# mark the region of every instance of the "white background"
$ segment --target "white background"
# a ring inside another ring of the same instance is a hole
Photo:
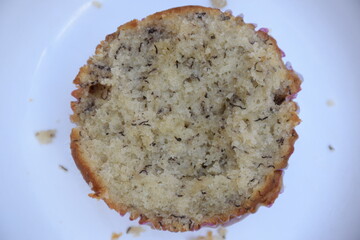
[[[72,81],[80,68],[94,51],[95,47],[106,35],[115,31],[117,26],[135,18],[140,19],[154,12],[177,6],[192,4],[211,6],[208,0],[159,0],[145,1],[103,0],[101,8],[97,8],[88,0],[8,1],[2,0],[0,4],[0,111],[0,184],[0,239],[79,239],[111,239],[111,232],[125,232],[128,226],[138,224],[128,220],[128,216],[121,217],[102,202],[88,197],[89,189],[73,162],[69,148],[69,134],[73,125],[69,122]],[[261,27],[268,27],[286,54],[285,61],[291,61],[294,69],[302,74],[305,80],[297,99],[301,109],[300,116],[303,122],[297,129],[300,136],[284,178],[285,189],[271,208],[261,207],[257,213],[229,227],[227,239],[254,240],[266,239],[271,240],[335,239],[354,240],[360,239],[360,126],[360,47],[360,0],[334,1],[293,1],[289,0],[257,1],[229,0],[225,9],[231,9],[235,15],[244,13],[246,22],[255,22]],[[177,234],[158,231],[145,227],[147,231],[141,234],[141,239],[186,239],[203,234],[210,229],[204,229],[198,232]],[[40,145],[34,136],[35,131],[57,129],[57,135],[52,144]],[[327,100],[335,101],[335,106],[327,106]],[[58,167],[63,165],[70,170],[66,173]],[[132,235],[126,235],[119,239],[132,239]],[[330,151],[327,145],[332,145],[336,151]]]

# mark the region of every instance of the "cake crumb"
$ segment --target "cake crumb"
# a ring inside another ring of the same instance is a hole
[[[62,165],[60,164],[59,163],[59,168],[66,172],[68,172],[68,169]]]
[[[118,240],[122,235],[122,233],[112,233],[111,240]]]
[[[130,228],[129,226],[126,232],[126,234],[131,234],[135,237],[136,237],[140,236],[141,233],[146,231],[145,230],[143,227],[139,226],[131,226]]]
[[[329,150],[331,151],[335,151],[335,149],[332,145],[328,145]]]
[[[227,5],[227,1],[225,0],[211,0],[212,6],[215,8],[223,8]]]
[[[45,130],[36,132],[35,135],[40,144],[48,144],[52,142],[56,134],[56,130],[52,129],[54,130]]]
[[[227,231],[225,228],[221,227],[217,230],[218,234],[219,235],[213,235],[213,233],[212,231],[208,231],[206,235],[207,236],[199,236],[195,238],[191,239],[194,240],[224,240],[226,239],[226,235]]]
[[[193,239],[191,240],[215,240],[213,237],[212,232],[210,231],[208,231],[206,235],[207,236],[200,236]]]
[[[335,102],[333,100],[329,99],[328,101],[327,99],[326,105],[330,107],[334,106],[335,104]]]
[[[227,229],[223,227],[219,227],[217,231],[219,235],[222,239],[226,239]]]
[[[102,3],[98,1],[92,1],[92,5],[99,9],[102,7]]]

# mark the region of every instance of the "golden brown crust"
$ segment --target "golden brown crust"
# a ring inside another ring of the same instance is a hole
[[[266,177],[265,182],[261,188],[255,189],[252,196],[247,200],[243,206],[231,209],[226,213],[205,219],[201,222],[193,222],[187,226],[180,223],[165,224],[161,218],[150,218],[135,209],[131,209],[126,205],[115,203],[106,196],[107,189],[95,172],[89,164],[84,155],[79,144],[81,133],[78,128],[73,128],[71,135],[71,149],[72,155],[77,166],[81,172],[85,180],[91,187],[94,193],[88,195],[95,198],[103,199],[110,208],[116,210],[119,214],[124,215],[128,212],[130,213],[130,219],[134,220],[140,217],[139,224],[150,223],[157,229],[179,232],[198,230],[201,226],[210,225],[216,225],[225,223],[233,218],[249,213],[254,213],[260,205],[270,206],[279,195],[282,185],[282,169],[286,167],[288,160],[294,149],[294,144],[298,137],[297,132],[293,129],[292,134],[288,141],[288,148],[282,158],[282,161],[276,165],[274,171]],[[197,6],[185,6],[167,10],[153,14],[141,21],[147,21],[161,19],[178,14],[201,11],[205,11],[209,13],[219,13],[221,10]],[[139,20],[133,20],[117,28],[117,32],[107,35],[105,40],[98,45],[95,52],[97,53],[109,43],[118,37],[120,31],[136,28],[139,24]],[[72,94],[79,102],[84,92],[81,83],[81,79],[88,74],[89,69],[85,64],[81,69],[73,82],[77,85],[78,89],[73,91]],[[301,81],[297,74],[292,70],[288,70],[288,77],[293,82],[289,87],[288,98],[292,96],[301,90],[300,86]],[[257,34],[265,41],[270,41],[275,48],[280,60],[282,57],[282,52],[277,45],[276,40],[266,33],[262,31],[257,31]],[[294,127],[301,121],[295,112],[298,106],[294,103],[294,111],[291,118]],[[71,102],[71,108],[75,113],[78,102]],[[78,116],[74,114],[70,117],[73,122],[78,122]],[[239,24],[243,24],[243,19],[239,17],[235,17]],[[229,12],[224,15],[231,16]],[[251,26],[255,28],[252,24],[246,24]],[[88,64],[92,62],[89,58]]]

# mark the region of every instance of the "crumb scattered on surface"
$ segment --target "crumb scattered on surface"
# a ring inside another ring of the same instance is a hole
[[[111,240],[118,240],[122,235],[122,233],[112,233]]]
[[[145,230],[143,227],[139,226],[132,226],[128,228],[126,232],[126,234],[131,234],[135,237],[141,236],[140,235],[141,233],[146,231]]]
[[[219,227],[217,231],[219,235],[222,239],[226,239],[227,229],[223,227]]]
[[[211,231],[208,231],[206,235],[207,236],[200,236],[193,239],[191,240],[214,240],[213,236]]]
[[[332,145],[328,145],[329,150],[331,151],[335,151],[335,149]]]
[[[221,227],[217,230],[218,234],[217,235],[213,235],[212,231],[208,231],[206,235],[207,236],[199,236],[195,238],[191,239],[194,240],[224,240],[226,239],[226,235],[227,231],[225,228]]]
[[[227,1],[225,0],[211,0],[212,6],[215,8],[223,8],[227,5]]]
[[[59,168],[66,172],[68,171],[68,169],[62,165],[60,163]]]
[[[52,129],[54,130],[49,130],[39,131],[35,133],[35,135],[40,144],[47,144],[51,143],[56,134],[56,130]]]
[[[102,3],[98,1],[92,1],[92,5],[96,7],[97,8],[101,8],[102,7]]]
[[[28,99],[29,102],[33,102],[33,99],[31,98]]]
[[[335,102],[334,101],[330,99],[331,100],[327,100],[326,105],[330,107],[334,106],[335,104]]]

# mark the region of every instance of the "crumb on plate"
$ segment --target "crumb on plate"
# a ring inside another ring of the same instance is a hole
[[[331,151],[335,151],[335,149],[332,145],[328,145],[329,150]]]
[[[99,9],[100,8],[102,7],[102,3],[98,1],[92,1],[92,5]]]
[[[29,98],[28,100],[29,102],[33,102],[33,98]]]
[[[126,232],[126,234],[131,234],[135,237],[137,237],[143,232],[145,232],[145,229],[143,227],[139,226],[131,226],[130,228],[129,226]]]
[[[223,227],[219,227],[217,231],[219,235],[222,239],[226,239],[227,229]]]
[[[45,130],[36,132],[35,135],[40,144],[47,144],[51,143],[56,134],[56,130],[52,129],[53,130]]]
[[[112,233],[111,240],[118,240],[122,235],[121,231],[120,233]]]
[[[326,105],[330,107],[334,106],[335,104],[335,102],[333,100],[329,99],[328,101],[327,99]]]
[[[213,237],[212,232],[210,231],[208,231],[206,235],[207,236],[200,236],[193,239],[194,240],[215,240]]]
[[[213,235],[213,233],[212,231],[208,231],[206,235],[207,236],[199,236],[195,238],[191,239],[194,240],[224,240],[226,239],[226,235],[227,231],[225,228],[221,227],[219,227],[217,231],[218,233],[217,235]]]
[[[68,169],[62,165],[60,164],[59,163],[59,168],[66,172],[68,172]]]
[[[224,8],[227,4],[227,0],[211,0],[212,6],[215,8]]]

